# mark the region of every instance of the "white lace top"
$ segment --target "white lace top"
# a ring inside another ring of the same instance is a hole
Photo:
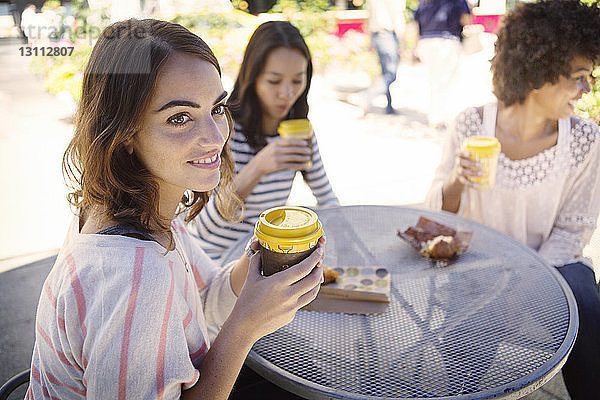
[[[527,159],[511,160],[500,152],[495,188],[488,190],[465,189],[462,194],[458,214],[485,224],[505,233],[534,249],[552,265],[560,266],[578,260],[591,265],[591,260],[581,259],[582,251],[593,233],[600,208],[600,130],[593,122],[576,117],[559,120],[558,144]],[[495,136],[497,102],[484,106],[482,121],[476,108],[471,108],[459,114],[443,148],[441,163],[436,171],[432,185],[426,197],[425,203],[428,208],[440,210],[442,206],[442,186],[453,168],[456,153],[468,136],[476,135]]]

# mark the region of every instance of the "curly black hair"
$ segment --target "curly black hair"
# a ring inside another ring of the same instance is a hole
[[[556,83],[561,76],[569,76],[571,72],[569,69],[571,60],[577,56],[587,58],[596,64],[600,56],[600,10],[597,0],[588,5],[576,0],[542,0],[536,3],[519,3],[505,18],[499,31],[495,47],[495,55],[491,61],[493,91],[500,102],[507,106],[517,103],[522,104],[532,89],[540,89],[545,83]]]

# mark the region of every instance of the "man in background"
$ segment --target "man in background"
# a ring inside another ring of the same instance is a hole
[[[392,105],[392,99],[390,91],[390,86],[396,79],[396,75],[400,59],[399,54],[399,41],[403,38],[405,27],[405,18],[404,14],[406,6],[406,0],[368,0],[366,4],[369,12],[368,23],[368,30],[371,32],[372,44],[377,54],[381,68],[383,82],[378,82],[375,86],[368,90],[366,104],[363,111],[367,113],[371,107],[372,99],[377,95],[383,93],[386,95],[387,104],[385,110],[385,114],[394,114],[395,111]]]

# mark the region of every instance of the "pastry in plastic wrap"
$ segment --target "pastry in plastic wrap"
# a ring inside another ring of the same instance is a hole
[[[442,265],[446,265],[466,250],[470,242],[472,236],[472,232],[459,232],[447,226],[428,219],[424,217],[420,217],[416,225],[403,232],[398,231],[398,236],[407,242],[416,249],[424,256],[433,260],[437,261]]]

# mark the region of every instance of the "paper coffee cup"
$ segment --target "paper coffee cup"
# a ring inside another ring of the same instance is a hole
[[[278,127],[278,131],[279,135],[283,138],[298,139],[311,139],[313,134],[313,129],[311,124],[308,119],[293,119],[281,121]]]
[[[499,153],[502,147],[496,137],[490,137],[472,136],[467,138],[464,147],[464,149],[470,152],[472,160],[480,161],[484,175],[476,177],[471,177],[469,178],[472,182],[480,184],[479,189],[490,189],[494,187]]]
[[[311,210],[301,207],[282,206],[269,209],[263,212],[256,223],[254,232],[259,241],[262,272],[265,276],[271,275],[288,267],[296,264],[308,257],[315,249],[319,239],[323,233],[322,225],[316,213]]]
[[[280,136],[285,139],[304,139],[307,141],[307,145],[311,150],[311,160],[312,158],[312,143],[313,129],[312,125],[308,119],[293,119],[281,121],[278,127],[278,132]]]

